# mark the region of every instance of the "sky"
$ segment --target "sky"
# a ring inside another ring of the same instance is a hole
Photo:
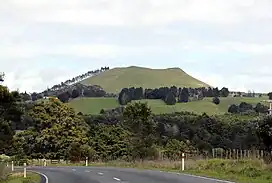
[[[221,88],[225,86],[232,90],[263,92],[272,91],[272,73],[270,69],[272,65],[272,0],[266,0],[119,0],[0,0],[0,72],[6,72],[5,83],[12,90],[16,89],[29,92],[40,91],[85,72],[105,66],[113,67],[140,66],[154,68],[164,68],[179,67],[189,74],[213,86]]]

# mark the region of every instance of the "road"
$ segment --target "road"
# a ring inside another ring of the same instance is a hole
[[[43,176],[43,183],[231,183],[231,182],[199,177],[176,173],[170,173],[152,170],[141,170],[133,169],[113,168],[90,167],[28,167],[27,169],[41,173],[46,175],[46,180]]]

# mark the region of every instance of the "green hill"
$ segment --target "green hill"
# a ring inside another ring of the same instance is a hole
[[[212,98],[205,98],[202,100],[185,103],[177,103],[176,105],[170,106],[166,105],[164,101],[160,100],[141,100],[141,102],[147,102],[151,108],[153,112],[157,114],[164,113],[168,113],[185,111],[189,111],[197,113],[201,113],[205,112],[210,115],[217,114],[222,114],[227,112],[229,105],[234,104],[239,104],[242,102],[246,102],[255,105],[263,100],[267,99],[269,98],[265,96],[260,98],[240,97],[232,97],[220,98],[220,104],[216,105],[212,102]],[[78,98],[70,101],[69,105],[74,108],[77,112],[81,112],[85,114],[99,114],[101,109],[109,109],[118,107],[119,105],[115,98]]]
[[[188,87],[196,88],[201,87],[205,87],[209,86],[209,85],[198,80],[189,75],[185,72],[179,68],[159,69],[152,69],[133,66],[125,68],[117,68],[111,69],[100,74],[96,76],[92,76],[80,82],[83,84],[92,85],[100,85],[106,92],[115,93],[119,93],[122,88],[129,87],[156,88],[166,86]]]

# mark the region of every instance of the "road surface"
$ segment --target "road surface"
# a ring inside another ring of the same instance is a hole
[[[231,183],[231,182],[193,176],[176,173],[170,173],[152,170],[141,170],[133,169],[113,168],[90,167],[28,167],[27,170],[38,172],[43,174],[43,183]]]

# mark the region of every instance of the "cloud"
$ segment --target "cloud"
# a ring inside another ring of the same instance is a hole
[[[26,21],[30,20],[37,22],[58,22],[76,24],[109,25],[137,25],[164,25],[179,21],[200,21],[218,23],[222,24],[227,23],[238,23],[242,21],[248,21],[249,18],[256,19],[272,17],[269,8],[272,4],[272,2],[268,0],[259,1],[249,0],[227,0],[207,0],[203,1],[199,0],[170,0],[166,1],[162,0],[140,0],[136,1],[130,0],[118,0],[114,1],[108,0],[82,0],[78,1],[72,0],[61,0],[57,1],[51,0],[43,1],[45,0],[29,0],[25,1],[21,0],[12,0],[4,3],[6,8],[14,8],[14,15]]]
[[[267,85],[272,84],[272,74],[266,69],[272,66],[271,58],[272,48],[272,14],[270,10],[272,6],[271,0],[149,0],[57,0],[10,0],[1,2],[0,11],[0,61],[1,67],[7,74],[7,79],[5,83],[14,89],[19,88],[23,90],[28,89],[32,91],[44,88],[83,72],[101,67],[101,64],[112,67],[117,66],[139,65],[157,68],[168,67],[179,67],[214,86],[227,86],[231,88],[254,89],[262,91],[269,91]]]

